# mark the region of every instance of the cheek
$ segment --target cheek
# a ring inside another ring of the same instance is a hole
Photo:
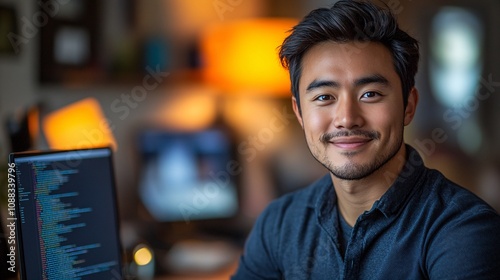
[[[321,134],[322,134],[329,131],[328,130],[330,123],[330,119],[326,113],[319,110],[310,111],[306,110],[307,111],[303,111],[303,117],[304,127],[307,133],[316,135]]]
[[[375,129],[382,133],[383,138],[385,133],[386,137],[395,137],[395,135],[401,133],[403,125],[403,116],[397,112],[394,108],[385,108],[381,111],[373,112],[370,116],[370,122]]]

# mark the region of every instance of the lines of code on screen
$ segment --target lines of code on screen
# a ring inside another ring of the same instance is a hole
[[[117,236],[117,225],[114,201],[113,182],[111,167],[106,157],[83,157],[74,162],[57,158],[45,157],[41,160],[26,160],[16,165],[19,181],[18,193],[20,205],[19,209],[22,241],[23,246],[22,251],[27,279],[113,279],[120,267],[120,253]]]

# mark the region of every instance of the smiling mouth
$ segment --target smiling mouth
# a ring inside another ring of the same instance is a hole
[[[336,132],[326,133],[320,137],[320,141],[325,144],[330,144],[342,150],[352,152],[359,150],[363,148],[373,140],[379,140],[381,137],[380,133],[376,131],[364,130],[341,130]]]
[[[330,140],[329,143],[330,143],[339,148],[346,150],[350,150],[357,149],[364,146],[365,145],[373,140],[372,138],[356,137],[338,137],[340,138],[335,138]]]

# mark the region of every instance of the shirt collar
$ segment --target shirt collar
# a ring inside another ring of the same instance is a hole
[[[392,214],[398,213],[407,200],[418,187],[423,179],[422,175],[425,170],[425,166],[423,160],[417,151],[412,147],[406,144],[406,162],[402,170],[391,186],[381,198],[373,204],[372,210],[379,209],[387,218]],[[394,179],[394,177],[390,178],[390,173],[386,175],[388,180]]]
[[[323,217],[330,216],[333,212],[337,203],[337,198],[334,189],[330,174],[328,174],[320,180],[321,185],[321,189],[317,200],[314,206],[317,210],[318,217]]]

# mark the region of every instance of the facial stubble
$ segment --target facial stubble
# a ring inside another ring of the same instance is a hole
[[[332,173],[336,177],[343,180],[361,180],[373,174],[395,157],[402,145],[403,141],[403,135],[401,133],[396,141],[391,146],[388,151],[382,154],[378,154],[373,160],[365,164],[357,164],[350,160],[346,164],[339,166],[335,166],[333,162],[328,157],[326,150],[329,144],[331,145],[330,141],[336,137],[347,136],[362,136],[370,139],[370,141],[380,141],[380,133],[373,131],[354,130],[344,131],[346,130],[331,134],[323,134],[318,141],[323,145],[323,151],[320,151],[317,147],[309,145],[311,152],[315,159]],[[353,151],[345,151],[340,154],[348,159],[351,159],[361,152]],[[375,143],[366,143],[370,145]]]

